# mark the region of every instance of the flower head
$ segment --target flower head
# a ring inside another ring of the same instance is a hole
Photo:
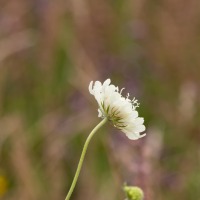
[[[106,118],[113,123],[114,126],[122,131],[126,134],[129,139],[135,140],[140,138],[146,135],[147,134],[139,134],[145,130],[145,126],[143,125],[144,121],[144,119],[140,117],[138,117],[138,113],[136,109],[139,105],[138,101],[134,98],[133,99],[129,99],[129,92],[126,97],[122,96],[123,87],[119,92],[119,88],[111,84],[111,80],[107,79],[103,84],[97,80],[93,85],[93,81],[90,82],[89,87],[89,92],[94,96],[98,103],[99,107],[98,111],[99,113],[98,117]]]

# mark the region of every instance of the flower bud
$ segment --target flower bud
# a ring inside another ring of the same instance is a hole
[[[124,186],[123,189],[126,195],[127,199],[128,200],[143,200],[144,196],[144,194],[142,190],[138,187],[134,186]]]

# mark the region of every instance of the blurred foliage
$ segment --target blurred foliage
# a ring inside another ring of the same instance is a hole
[[[55,1],[38,0],[34,1],[18,0],[1,0],[0,5],[0,153],[0,199],[10,200],[15,199],[26,200],[55,199],[60,200],[64,199],[74,175],[83,144],[89,131],[98,123],[96,101],[89,95],[88,85],[91,80],[104,80],[109,77],[116,86],[123,87],[141,101],[140,115],[144,117],[148,136],[138,141],[130,141],[121,133],[108,125],[105,129],[98,133],[91,143],[77,187],[71,199],[112,199],[119,200],[124,199],[122,188],[123,183],[140,186],[144,190],[145,200],[160,199],[164,200],[173,199],[198,199],[200,195],[199,185],[200,155],[199,143],[200,139],[200,103],[199,87],[200,83],[200,59],[199,55],[200,45],[200,30],[199,26],[200,14],[200,8],[198,0],[185,1],[176,0],[150,1],[125,1],[85,0]]]

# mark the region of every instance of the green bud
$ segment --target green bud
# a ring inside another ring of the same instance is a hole
[[[134,186],[124,186],[123,189],[127,197],[127,200],[143,200],[144,196],[144,194],[142,190],[138,187]]]

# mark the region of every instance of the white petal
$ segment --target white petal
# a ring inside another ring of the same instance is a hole
[[[103,115],[100,109],[98,109],[98,117],[102,117]]]
[[[104,81],[103,86],[107,86],[112,82],[110,81],[112,80],[108,79]]]
[[[93,90],[97,91],[101,91],[102,87],[102,85],[100,81],[96,81],[94,84]]]
[[[146,130],[144,129],[146,129],[144,125],[138,125],[140,126],[136,126],[134,130],[134,131],[138,132],[142,132]]]
[[[126,135],[129,139],[134,140],[136,140],[140,138],[139,135],[140,134],[132,133],[126,133]]]
[[[93,81],[91,81],[89,85],[89,92],[92,94],[94,94],[92,87],[93,89]]]
[[[142,134],[141,133],[140,138],[141,138],[147,135],[146,134],[146,133]]]
[[[106,92],[109,92],[110,94],[114,92],[115,92],[116,88],[114,85],[110,85],[106,87],[105,88]]]
[[[144,122],[144,118],[139,117],[135,119],[135,123],[139,125],[143,124]]]
[[[101,99],[102,95],[100,93],[96,93],[94,94],[96,101],[97,99],[98,104],[100,105],[102,101],[102,97]]]
[[[137,118],[138,116],[138,112],[136,111],[132,111],[131,116],[133,118]]]

